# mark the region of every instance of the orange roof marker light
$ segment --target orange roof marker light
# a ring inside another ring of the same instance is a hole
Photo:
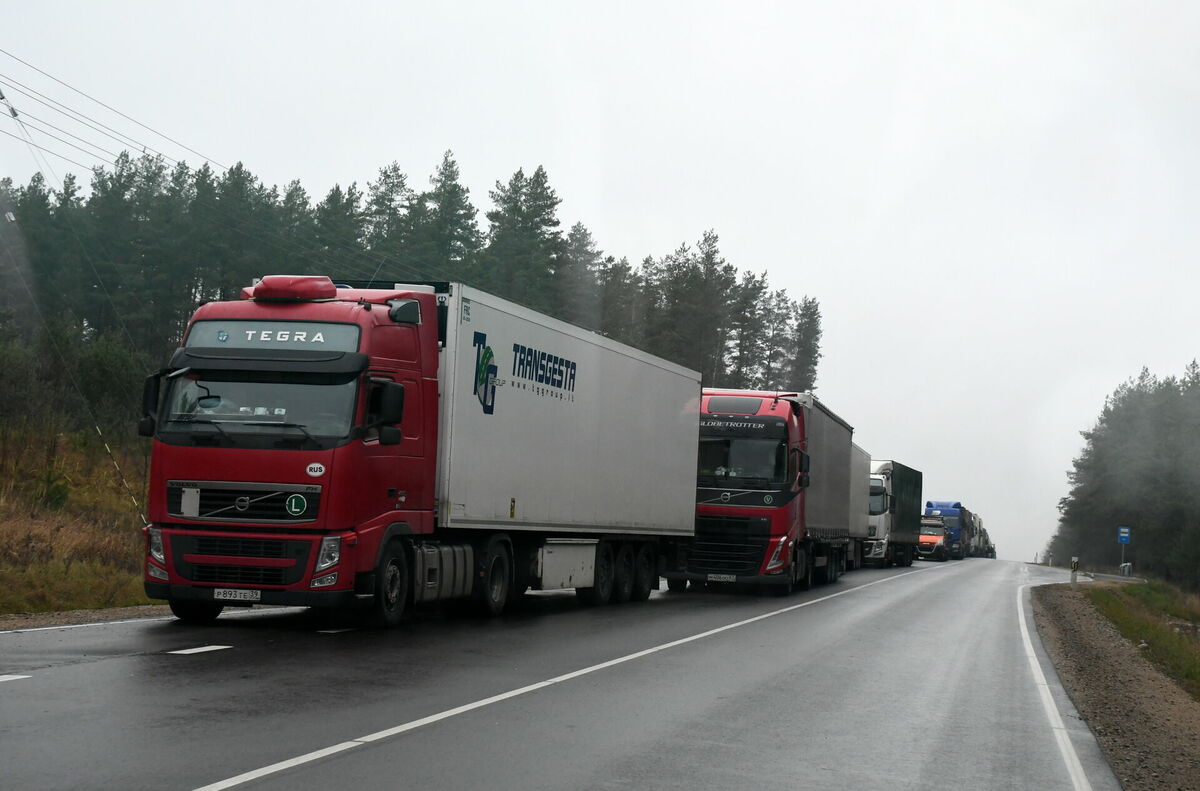
[[[296,275],[270,275],[264,277],[253,286],[242,289],[241,295],[243,299],[251,299],[261,302],[305,302],[337,299],[337,290],[331,279],[326,276]]]

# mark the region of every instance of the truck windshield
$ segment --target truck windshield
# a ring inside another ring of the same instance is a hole
[[[871,478],[870,483],[868,508],[868,512],[870,516],[880,515],[886,512],[886,490],[882,478]]]
[[[278,434],[297,433],[313,437],[340,438],[347,436],[353,423],[357,377],[340,377],[336,379],[300,374],[233,374],[207,371],[188,373],[175,379],[169,390],[162,427],[167,431],[190,431],[194,424],[208,424],[227,436],[235,434]]]
[[[959,517],[955,516],[943,515],[943,521],[947,529],[953,529],[958,527],[959,523]]]
[[[937,536],[944,536],[944,528],[940,526],[923,525],[920,529],[920,535]]]
[[[787,482],[787,447],[785,441],[776,439],[702,436],[700,442],[698,469],[698,486],[719,486],[729,485],[753,488],[774,488]]]

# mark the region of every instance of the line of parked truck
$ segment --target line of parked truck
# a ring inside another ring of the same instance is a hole
[[[184,620],[210,621],[226,606],[276,604],[368,609],[382,626],[396,624],[417,604],[469,599],[480,612],[495,615],[527,590],[571,589],[590,604],[647,599],[663,578],[671,591],[708,583],[749,583],[780,594],[830,581],[859,566],[911,565],[915,559],[996,555],[980,518],[956,501],[922,502],[922,473],[896,461],[875,459],[852,442],[853,428],[810,393],[701,389],[699,373],[461,284],[338,285],[319,276],[267,276],[242,291],[241,300],[203,304],[190,321],[182,344],[166,368],[147,378],[140,431],[152,440],[144,589]]]

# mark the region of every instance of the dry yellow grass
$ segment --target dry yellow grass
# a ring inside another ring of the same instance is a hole
[[[66,434],[28,427],[20,429],[0,429],[0,518],[0,613],[29,612],[143,604],[140,571],[142,553],[141,518],[95,431]],[[130,487],[139,497],[144,487],[144,458],[141,446],[132,443],[116,453]]]

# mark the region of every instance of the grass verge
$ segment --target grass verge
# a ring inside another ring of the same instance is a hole
[[[1145,650],[1152,662],[1177,681],[1196,699],[1200,701],[1200,596],[1187,593],[1161,582],[1152,581],[1145,584],[1122,584],[1086,586],[1085,595],[1116,627],[1123,636],[1137,644],[1144,642],[1148,645]]]

